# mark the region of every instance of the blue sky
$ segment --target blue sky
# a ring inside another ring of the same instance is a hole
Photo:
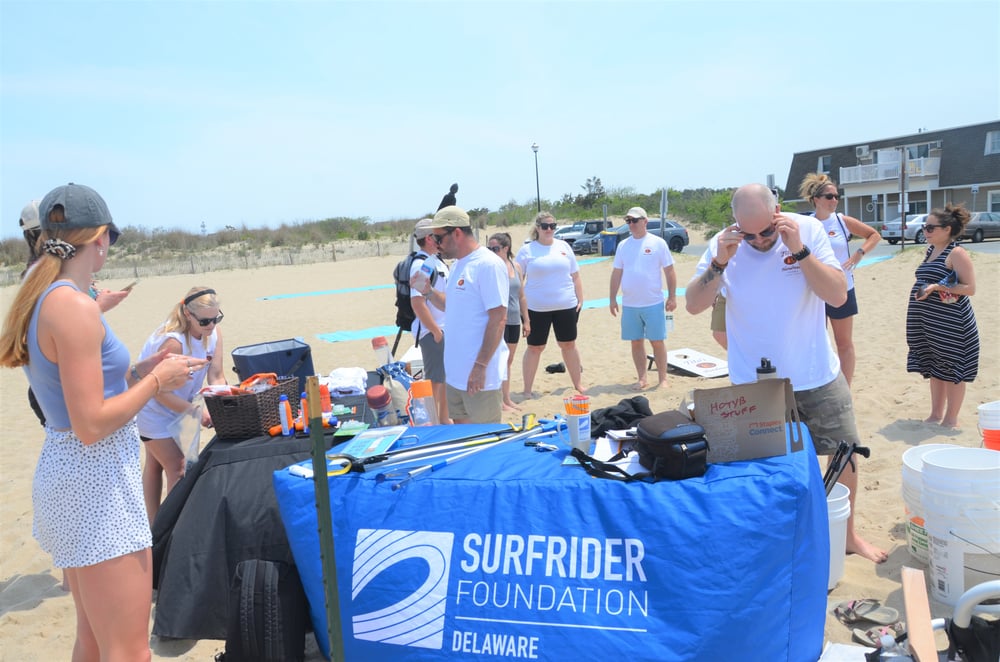
[[[542,199],[558,199],[597,174],[605,185],[651,192],[658,188],[729,187],[774,176],[782,187],[794,152],[996,120],[1000,115],[1000,3],[994,2],[560,2],[61,2],[0,0],[0,197],[3,236],[15,236],[21,206],[67,180],[87,184],[102,193],[120,225],[214,230],[227,225],[258,227],[329,217],[412,218],[433,211],[452,181],[460,183],[459,205],[495,209],[509,201],[527,202],[535,198],[533,142],[537,143]]]

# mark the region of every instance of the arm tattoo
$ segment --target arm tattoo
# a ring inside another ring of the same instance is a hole
[[[707,286],[716,279],[717,275],[716,271],[709,267],[704,273],[700,281],[702,285]]]

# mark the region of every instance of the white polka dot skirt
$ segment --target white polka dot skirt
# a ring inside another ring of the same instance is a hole
[[[134,421],[92,445],[84,445],[72,431],[58,431],[46,426],[46,437],[33,480],[33,535],[43,549],[53,557],[53,565],[60,568],[88,566],[150,547],[152,540],[142,492],[138,431]]]

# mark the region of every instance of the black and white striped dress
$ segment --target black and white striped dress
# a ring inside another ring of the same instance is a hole
[[[935,247],[928,247],[924,260],[915,271],[916,281],[910,291],[906,327],[906,335],[909,348],[907,360],[907,371],[920,373],[925,378],[933,377],[950,383],[971,382],[977,377],[979,363],[979,334],[972,306],[968,296],[959,296],[954,303],[944,303],[936,291],[922,301],[917,301],[914,297],[921,284],[938,283],[952,271],[945,264],[950,253],[957,244],[952,242],[933,261],[927,261]]]

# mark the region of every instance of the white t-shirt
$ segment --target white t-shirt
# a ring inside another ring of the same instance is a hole
[[[622,270],[622,305],[635,308],[646,307],[664,303],[663,284],[663,269],[674,264],[669,248],[663,238],[648,233],[639,239],[629,236],[618,246],[613,263],[613,268]]]
[[[446,382],[456,389],[466,391],[468,384],[468,379],[482,344],[489,317],[487,311],[502,306],[506,308],[509,295],[509,279],[506,266],[501,258],[484,247],[480,247],[453,264],[446,291],[445,326],[450,330],[445,342],[444,355]],[[508,350],[501,337],[497,348],[486,367],[484,390],[498,390],[505,378]],[[499,322],[505,326],[506,317],[506,313]]]
[[[778,376],[790,378],[794,390],[801,391],[823,386],[834,380],[840,372],[840,363],[827,334],[825,304],[808,286],[799,264],[793,261],[779,234],[775,245],[764,254],[743,241],[721,276],[726,290],[726,324],[730,378],[733,384],[754,382],[761,357],[768,357],[776,368]],[[798,222],[803,245],[809,248],[814,259],[840,269],[822,224],[814,218],[793,214],[785,214]],[[718,251],[718,236],[716,234],[697,266],[696,276],[703,274]]]
[[[191,338],[188,334],[176,332],[164,333],[161,325],[147,340],[140,353],[138,361],[148,358],[157,352],[169,338],[180,342],[182,354],[193,358],[202,359],[215,354],[217,335],[215,327],[210,335],[206,347],[201,340]],[[137,423],[140,435],[150,438],[163,439],[170,437],[177,422],[182,415],[164,406],[155,399],[150,399],[137,415]],[[202,387],[210,364],[206,364],[203,368],[194,371],[192,377],[183,386],[171,393],[190,403]]]
[[[410,279],[426,264],[437,272],[433,286],[435,290],[442,292],[446,291],[449,270],[447,265],[436,256],[429,256],[421,250],[417,256],[424,256],[423,260],[415,259],[411,265]],[[428,300],[427,305],[433,319],[440,328],[444,329],[445,312]],[[431,332],[416,318],[411,326],[411,332],[417,340]],[[423,297],[422,293],[411,287],[410,294],[411,300],[418,297]]]
[[[575,256],[569,244],[559,239],[554,239],[551,245],[547,246],[535,241],[521,247],[515,258],[526,278],[524,288],[526,300],[529,309],[539,312],[546,312],[575,308],[578,304],[572,277],[579,269]]]
[[[840,264],[844,264],[850,257],[850,248],[849,244],[850,234],[841,218],[839,214],[834,213],[826,219],[818,219],[822,224],[826,232],[835,255]],[[847,287],[849,291],[854,288],[854,278],[852,269],[845,272],[847,277]]]

